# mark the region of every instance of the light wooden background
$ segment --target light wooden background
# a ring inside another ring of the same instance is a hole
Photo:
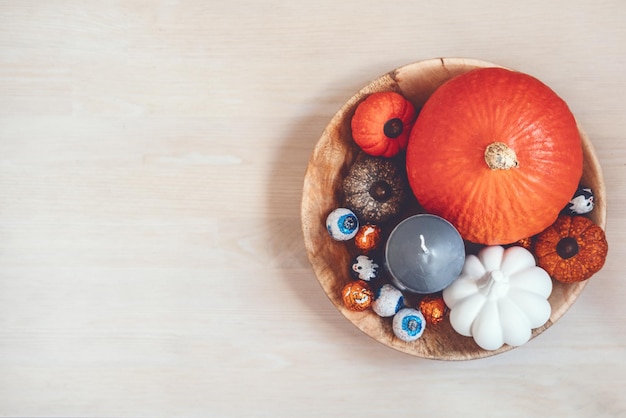
[[[624,270],[626,235],[626,4],[621,0],[577,1],[386,1],[118,0],[0,0],[0,416],[165,417],[328,417],[403,416],[626,417],[626,277]],[[363,335],[333,308],[315,278],[305,255],[299,218],[301,187],[308,158],[327,121],[356,90],[388,70],[411,62],[441,56],[479,58],[533,74],[554,88],[568,103],[597,148],[608,187],[608,237],[611,248],[607,263],[563,319],[535,340],[508,353],[467,363],[422,360],[393,350]]]

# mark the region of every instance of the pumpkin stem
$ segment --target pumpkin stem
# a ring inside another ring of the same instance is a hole
[[[384,202],[391,198],[392,194],[392,190],[390,185],[384,181],[380,180],[374,182],[371,186],[369,190],[370,196],[379,202]]]
[[[386,136],[390,138],[396,138],[402,134],[404,126],[402,120],[399,118],[395,118],[387,121],[384,125],[383,131]]]
[[[519,164],[514,150],[509,147],[505,144],[501,142],[493,142],[486,147],[484,155],[485,161],[491,170],[507,170],[511,168],[517,168]]]
[[[508,292],[509,284],[509,279],[501,270],[493,270],[488,272],[477,282],[480,292],[486,297],[491,299],[500,297]]]
[[[571,237],[563,237],[557,244],[556,251],[559,256],[564,259],[568,259],[576,255],[579,251],[579,247],[578,243],[575,238]]]

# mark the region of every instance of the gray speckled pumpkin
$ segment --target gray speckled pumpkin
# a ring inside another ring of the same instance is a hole
[[[367,156],[362,154],[353,164],[343,182],[343,188],[346,200],[346,204],[359,218],[363,222],[385,222],[399,214],[408,195],[406,178],[404,172],[395,160],[384,158]]]

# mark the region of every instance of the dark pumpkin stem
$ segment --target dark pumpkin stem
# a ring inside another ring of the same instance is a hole
[[[375,181],[371,186],[369,190],[370,195],[378,202],[384,202],[390,198],[391,198],[392,192],[391,186],[387,182],[383,181]]]
[[[579,251],[579,246],[575,238],[569,237],[565,237],[560,240],[557,245],[556,249],[557,253],[560,257],[564,259],[568,259],[576,255]]]
[[[403,130],[403,121],[399,118],[395,118],[387,121],[384,126],[384,133],[387,137],[392,138],[396,138],[402,134]]]

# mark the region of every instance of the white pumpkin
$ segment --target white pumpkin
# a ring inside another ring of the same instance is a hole
[[[552,291],[552,282],[547,272],[536,265],[533,255],[525,249],[516,245],[505,250],[502,246],[489,246],[484,248],[476,255],[467,255],[461,275],[449,286],[443,292],[444,301],[450,309],[450,321],[454,330],[464,336],[471,336],[480,347],[486,350],[496,350],[504,344],[519,346],[530,340],[532,330],[545,324],[551,313],[551,307],[547,299]]]

